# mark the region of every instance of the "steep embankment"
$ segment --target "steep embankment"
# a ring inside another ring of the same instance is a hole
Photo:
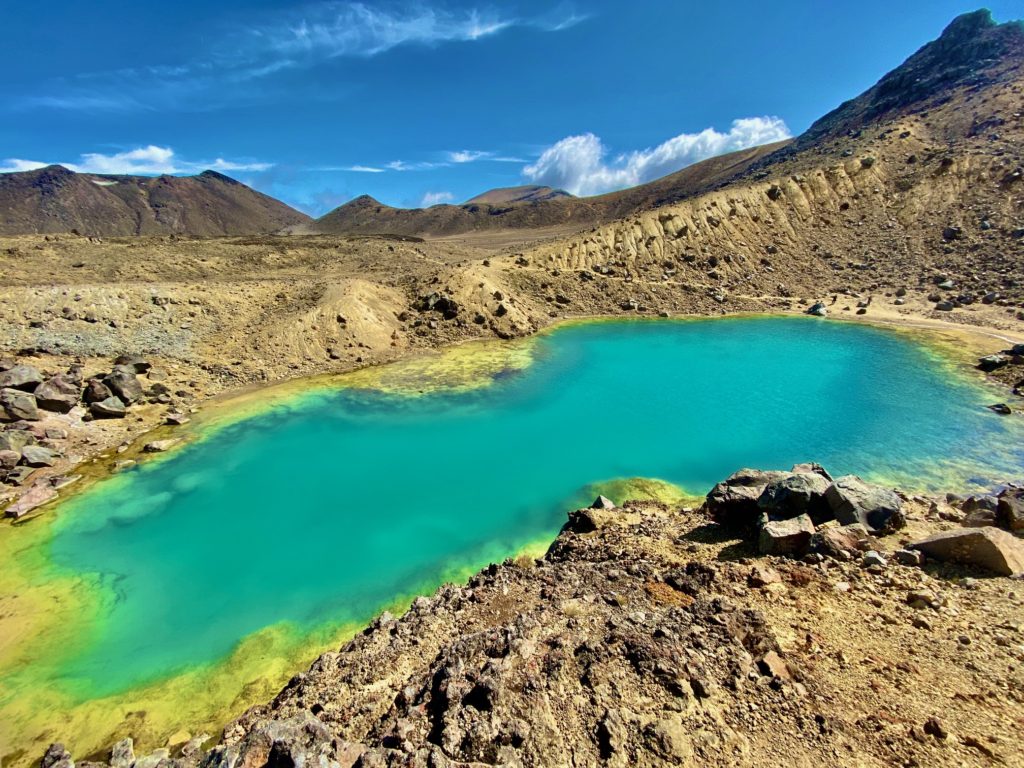
[[[64,233],[73,231],[92,236],[117,236],[171,234],[198,236],[238,235],[268,233],[307,222],[309,217],[278,201],[224,175],[211,171],[188,177],[164,176],[155,177],[79,174],[59,166],[49,166],[35,171],[0,174],[0,234]]]

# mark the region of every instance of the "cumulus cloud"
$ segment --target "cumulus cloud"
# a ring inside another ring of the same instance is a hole
[[[447,203],[454,200],[454,195],[449,192],[427,192],[423,197],[419,206],[424,208],[443,203]]]
[[[655,147],[619,155],[609,162],[607,149],[596,135],[589,133],[564,138],[544,151],[536,161],[523,169],[524,176],[534,183],[562,188],[576,195],[592,195],[645,183],[712,156],[785,139],[791,135],[787,126],[780,118],[768,116],[736,119],[728,131],[723,133],[710,127],[698,133],[680,134]]]
[[[52,164],[58,164],[78,173],[144,175],[187,174],[209,169],[221,171],[265,171],[273,164],[256,162],[238,162],[217,158],[212,161],[191,161],[181,158],[169,147],[150,145],[112,154],[83,153],[77,162],[62,161],[44,162],[12,158],[3,161],[0,172],[33,170]]]

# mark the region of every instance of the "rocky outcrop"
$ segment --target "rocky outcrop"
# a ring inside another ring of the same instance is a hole
[[[809,550],[815,527],[834,521],[846,527],[857,525],[870,534],[887,533],[903,527],[902,501],[894,491],[867,483],[855,476],[846,476],[835,479],[823,468],[816,464],[795,465],[790,472],[743,469],[716,485],[705,499],[705,508],[710,517],[723,526],[746,533],[756,532],[763,553],[803,555]]]
[[[953,562],[974,566],[998,575],[1011,576],[1024,574],[1024,543],[1010,534],[1000,529],[986,526],[942,532],[912,544],[911,548],[937,560]]]

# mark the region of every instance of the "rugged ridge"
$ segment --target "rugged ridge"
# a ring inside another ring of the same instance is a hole
[[[581,198],[548,192],[540,196],[531,193],[520,199],[522,187],[488,192],[461,205],[438,205],[423,209],[399,209],[385,205],[366,195],[354,199],[319,218],[309,227],[310,231],[335,234],[384,234],[429,237],[452,236],[471,233],[516,230],[529,239],[531,230],[561,227],[580,229],[609,221],[712,189],[781,147],[785,142],[738,151],[706,160],[644,185],[604,195]]]
[[[164,175],[157,177],[80,174],[55,164],[38,170],[0,174],[0,235],[74,233],[92,236],[120,236],[174,234],[193,236],[252,235],[269,233],[309,221],[308,216],[225,175],[212,171],[185,177]]]

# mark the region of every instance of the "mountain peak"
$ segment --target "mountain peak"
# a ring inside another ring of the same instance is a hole
[[[466,204],[504,204],[520,202],[537,202],[559,198],[574,197],[566,191],[547,186],[533,185],[518,186],[493,189],[480,194],[466,201]]]
[[[814,123],[798,140],[798,146],[802,147],[826,137],[860,129],[866,124],[917,107],[937,98],[941,98],[953,88],[968,84],[982,85],[996,80],[1005,69],[1024,60],[1024,23],[1016,21],[999,24],[994,21],[989,10],[982,9],[955,17],[936,40],[927,43],[898,67],[887,74],[876,84],[861,95],[844,103]]]

